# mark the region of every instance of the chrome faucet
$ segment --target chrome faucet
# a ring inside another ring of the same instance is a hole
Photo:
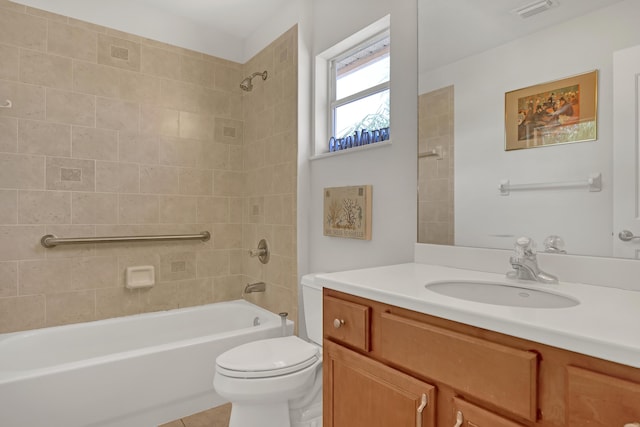
[[[510,257],[510,263],[514,269],[506,274],[508,278],[523,280],[531,280],[549,284],[558,283],[557,277],[545,272],[538,267],[536,255],[534,251],[534,242],[528,237],[521,237],[516,240],[515,247],[516,254]]]
[[[257,292],[265,292],[266,286],[265,282],[258,282],[254,283],[248,283],[245,287],[243,293],[244,294],[252,293]]]

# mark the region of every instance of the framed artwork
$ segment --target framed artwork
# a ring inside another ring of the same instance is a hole
[[[323,228],[325,236],[341,237],[365,240],[371,240],[372,185],[365,185],[363,186],[333,187],[324,189]]]
[[[505,151],[568,143],[589,141],[597,139],[597,92],[598,70],[587,73],[512,91],[505,94],[505,132],[506,136]]]

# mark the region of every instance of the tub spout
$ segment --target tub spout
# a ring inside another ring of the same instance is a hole
[[[259,282],[255,283],[247,284],[244,289],[244,293],[246,294],[256,292],[265,292],[266,286],[267,285],[263,282]]]

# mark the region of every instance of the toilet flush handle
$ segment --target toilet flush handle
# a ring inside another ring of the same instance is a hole
[[[342,319],[335,318],[333,322],[333,325],[335,329],[339,329],[341,326],[345,324],[345,321]]]

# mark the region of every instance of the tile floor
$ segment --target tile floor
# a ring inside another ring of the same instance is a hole
[[[158,427],[228,427],[231,410],[231,404],[229,403],[224,405],[201,412],[187,417],[164,424]]]

